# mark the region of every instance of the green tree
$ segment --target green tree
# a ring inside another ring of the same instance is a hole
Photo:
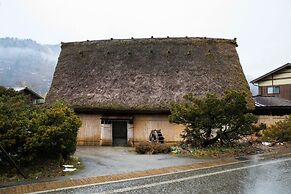
[[[23,148],[25,141],[26,137],[30,134],[30,115],[33,108],[29,104],[29,100],[24,96],[20,94],[12,89],[7,89],[3,87],[0,87],[0,143],[6,150],[8,152],[13,156],[18,159],[25,155]]]
[[[67,157],[75,151],[76,147],[76,141],[78,129],[81,125],[81,121],[69,107],[59,102],[47,108],[48,107],[33,106],[29,101],[27,97],[14,91],[13,89],[6,89],[0,86],[0,143],[11,156],[18,161],[29,161],[41,156],[42,158],[49,157]]]
[[[206,147],[219,141],[222,144],[231,143],[235,140],[252,133],[258,129],[253,125],[257,122],[257,118],[252,114],[248,112],[246,98],[245,94],[234,91],[227,91],[224,96],[220,98],[216,95],[210,94],[203,98],[194,96],[190,93],[184,97],[186,103],[178,104],[172,104],[171,109],[171,114],[169,118],[171,122],[184,125],[185,129],[181,136],[182,136],[184,143],[190,145],[197,147]]]

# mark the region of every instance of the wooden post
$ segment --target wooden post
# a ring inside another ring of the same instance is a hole
[[[15,162],[6,151],[0,144],[0,149],[6,156],[10,162],[10,164],[11,162],[13,166],[17,169],[18,173],[22,175],[26,180],[27,178],[17,165]]]

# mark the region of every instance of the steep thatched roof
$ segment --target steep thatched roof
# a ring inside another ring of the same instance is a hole
[[[56,100],[63,100],[76,108],[82,109],[113,110],[154,111],[167,111],[169,108],[169,103],[175,101],[181,101],[183,96],[188,93],[192,93],[199,96],[203,96],[207,93],[214,93],[221,94],[228,89],[234,89],[243,91],[247,93],[250,104],[252,104],[251,94],[246,80],[241,67],[236,49],[236,40],[204,38],[187,38],[159,38],[143,39],[109,40],[92,41],[65,43],[62,44],[62,49],[54,75],[52,84],[46,100],[50,103]]]

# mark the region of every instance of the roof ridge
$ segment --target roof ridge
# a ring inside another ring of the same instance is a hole
[[[81,41],[65,42],[61,42],[61,45],[67,45],[74,44],[72,45],[81,44],[89,44],[96,43],[108,42],[112,42],[131,41],[155,41],[174,40],[194,40],[209,41],[227,42],[232,43],[237,45],[237,40],[236,38],[232,39],[220,38],[202,37],[187,37],[189,36],[183,37],[172,37],[166,36],[168,37],[159,37],[153,38],[155,37],[145,38],[133,38],[133,37],[126,39],[115,39],[111,38],[109,39],[91,40]]]

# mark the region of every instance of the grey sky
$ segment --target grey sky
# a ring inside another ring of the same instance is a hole
[[[30,38],[41,43],[55,44],[61,42],[99,39],[140,37],[164,37],[169,36],[178,37],[185,36],[200,37],[237,38],[239,46],[238,51],[245,74],[254,78],[290,61],[291,63],[291,0],[207,0],[193,1],[181,0],[177,1],[165,0],[101,0],[0,0],[0,37],[7,37]]]

